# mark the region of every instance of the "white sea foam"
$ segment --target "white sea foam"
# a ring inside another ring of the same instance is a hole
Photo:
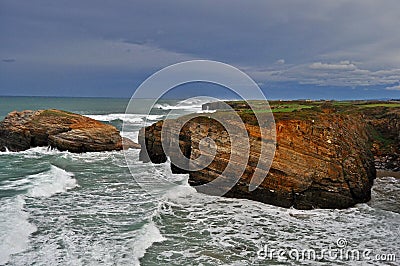
[[[202,107],[202,104],[196,104],[192,105],[182,104],[173,105],[165,104],[156,104],[155,103],[154,108],[156,108],[164,110],[184,110],[194,112],[201,111]]]
[[[201,108],[201,106],[195,105],[178,105],[160,104],[155,104],[154,107],[159,109],[166,110],[188,110],[197,109]]]
[[[360,204],[346,210],[305,210],[287,209],[248,200],[213,197],[198,193],[187,193],[188,189],[182,184],[173,188],[165,195],[168,199],[160,210],[162,217],[174,218],[174,225],[167,224],[163,225],[162,232],[163,236],[169,239],[174,237],[176,227],[181,228],[180,242],[189,242],[193,244],[187,249],[177,244],[168,251],[160,252],[159,259],[176,263],[185,263],[188,259],[197,258],[197,262],[205,262],[215,258],[211,256],[204,256],[204,250],[220,249],[217,254],[226,258],[235,257],[244,262],[253,264],[264,263],[256,258],[257,250],[267,244],[271,248],[281,248],[288,249],[295,248],[320,250],[334,245],[339,238],[346,238],[352,245],[356,245],[360,250],[374,246],[376,252],[394,251],[391,243],[399,243],[398,236],[398,229],[393,222],[397,220],[400,214],[390,211],[386,211],[382,208],[371,207],[367,204]],[[377,180],[375,191],[382,187],[382,182],[391,184],[398,181],[392,178],[388,178],[381,180]],[[389,221],[376,227],[369,226],[381,219]],[[225,260],[214,259],[213,264],[226,264]],[[183,257],[179,261],[171,256],[178,253]],[[399,196],[393,195],[393,201]],[[368,235],[368,242],[364,239]]]
[[[33,181],[33,186],[28,190],[28,195],[34,197],[49,197],[57,193],[61,193],[78,186],[76,179],[74,179],[72,174],[62,169],[52,165],[50,170],[46,172],[29,176]]]
[[[154,105],[154,109],[155,108],[166,110],[196,110],[201,109],[203,104],[210,101],[210,100],[206,98],[196,97],[197,98],[193,98],[180,101],[177,104],[173,105],[165,103],[158,103]]]
[[[173,174],[175,175],[171,175],[168,181],[172,182],[175,181],[179,181],[182,183],[175,186],[171,186],[166,192],[163,196],[165,199],[170,200],[176,200],[179,198],[186,197],[193,194],[193,193],[197,193],[195,188],[194,188],[188,184],[188,175],[179,175]]]
[[[14,153],[16,156],[23,155],[25,159],[26,158],[39,158],[43,156],[44,155],[50,155],[63,154],[70,153],[67,151],[62,151],[62,152],[56,149],[53,149],[49,147],[45,147],[41,146],[43,147],[34,147],[27,150],[15,153]]]
[[[4,146],[5,150],[6,151],[0,151],[0,155],[6,155],[15,154],[18,152],[10,151],[7,146]]]
[[[119,120],[130,123],[141,123],[145,121],[146,119],[149,120],[155,121],[160,119],[164,116],[162,115],[155,115],[135,114],[127,114],[121,113],[123,114],[115,114],[93,115],[89,114],[84,116],[100,121],[104,121],[111,122],[109,121]]]
[[[11,255],[25,250],[28,246],[29,241],[29,237],[32,233],[36,231],[36,226],[28,222],[29,214],[22,209],[25,203],[23,196],[20,195],[12,198],[4,198],[1,200],[0,209],[0,265],[5,264],[9,260]]]
[[[217,110],[202,110],[202,105],[209,102],[215,100],[208,97],[194,97],[196,98],[192,98],[185,100],[179,101],[176,105],[172,105],[164,103],[159,103],[154,105],[154,108],[156,108],[164,110],[181,110],[186,111],[190,113],[212,113],[216,111]]]
[[[51,149],[47,147],[35,147],[24,151],[13,153],[12,155],[18,156],[22,155],[25,159],[34,158],[41,158],[45,155],[49,155],[60,156],[60,158],[71,159],[75,161],[90,162],[94,162],[109,158],[116,155],[122,155],[122,151],[111,151],[99,152],[77,153],[72,153],[68,151],[60,151],[56,149]]]
[[[29,222],[29,214],[24,210],[25,200],[25,195],[20,195],[10,198],[2,198],[0,206],[0,264],[4,264],[9,260],[11,255],[24,251],[28,247],[29,241],[29,236],[36,231],[36,226]],[[22,179],[7,182],[2,188],[5,189],[27,189],[27,196],[34,197],[49,197],[57,193],[76,187],[77,183],[72,174],[62,169],[52,165],[49,171],[33,175],[28,176]]]
[[[122,137],[125,137],[134,141],[137,142],[138,140],[139,131],[133,131],[131,132],[123,131],[120,133]]]
[[[68,190],[78,186],[76,179],[73,178],[73,174],[55,166],[51,165],[50,170],[41,173],[30,175],[22,179],[11,180],[7,180],[3,181],[0,191],[3,190],[27,190],[27,196],[34,197],[48,197],[53,195],[57,193],[64,192]]]
[[[133,256],[134,262],[133,260],[133,265],[140,265],[139,259],[143,257],[145,254],[147,249],[157,242],[161,242],[167,239],[161,235],[161,234],[159,230],[153,221],[151,221],[151,222],[143,226],[134,242]]]
[[[210,110],[206,109],[208,110],[200,110],[196,112],[198,113],[214,113],[217,111],[215,110]]]
[[[6,151],[0,152],[0,154],[10,154],[10,152],[8,148],[9,147],[4,146],[5,150]]]

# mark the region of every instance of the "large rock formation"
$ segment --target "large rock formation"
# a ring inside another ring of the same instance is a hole
[[[372,151],[375,156],[375,164],[377,169],[384,170],[396,171],[400,172],[400,108],[376,107],[378,108],[370,108],[363,110],[362,114],[369,126],[369,130],[373,143],[373,147]]]
[[[239,161],[232,162],[246,168],[239,181],[225,196],[250,199],[283,207],[294,207],[300,209],[323,208],[346,208],[362,202],[370,201],[372,183],[376,175],[370,141],[365,120],[358,114],[347,115],[334,113],[328,110],[325,112],[301,112],[297,114],[275,114],[277,142],[275,154],[271,168],[265,179],[257,189],[250,193],[248,185],[255,170],[260,154],[260,143],[269,139],[260,139],[260,129],[251,114],[245,113],[240,114],[244,122],[249,136],[250,148],[249,161]],[[168,153],[171,160],[173,173],[189,173],[189,184],[194,185],[204,184],[213,180],[221,174],[232,159],[230,155],[231,145],[228,134],[221,125],[213,120],[214,115],[226,115],[230,112],[218,112],[208,117],[199,117],[189,120],[181,130],[178,138],[169,132],[174,132],[173,127],[180,124],[169,121],[165,130],[166,134],[164,143],[171,143],[178,139],[180,148],[187,158],[194,159],[199,158],[200,150],[200,140],[206,137],[213,138],[217,147],[217,153],[211,164],[201,170],[195,171],[185,171],[174,165],[174,154]],[[160,121],[140,131],[139,141],[142,146],[140,160],[161,163],[168,160],[161,144],[161,131],[164,122]],[[223,122],[230,123],[228,118]]]
[[[67,150],[71,152],[88,152],[103,151],[120,150],[124,148],[138,148],[131,140],[121,138],[119,132],[114,126],[102,123],[90,118],[69,112],[52,109],[53,110],[25,111],[19,112],[15,111],[10,113],[0,124],[0,151],[4,151],[7,149],[11,151],[21,151],[38,146],[49,146],[63,151]]]

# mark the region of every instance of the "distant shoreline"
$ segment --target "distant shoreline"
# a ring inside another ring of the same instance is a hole
[[[124,99],[128,100],[131,98],[129,97],[122,97],[104,96],[51,96],[37,95],[33,96],[25,95],[0,95],[0,98],[10,98],[14,97],[19,98],[68,98],[66,99],[70,98],[74,99],[79,98],[98,99]]]
[[[295,101],[323,101],[346,102],[369,101],[392,102],[396,102],[400,101],[400,99],[388,98],[346,98],[341,99],[335,98],[317,98],[313,99],[299,98],[272,98],[266,100],[271,101],[290,101],[288,102]],[[0,98],[4,98],[8,97],[9,98],[13,97],[24,98],[73,98],[71,99],[78,98],[85,98],[92,99],[90,98],[96,99],[100,98],[101,99],[125,99],[130,100],[132,96],[69,96],[35,95],[0,95]],[[244,100],[240,98],[234,99],[227,98],[225,99],[223,98],[219,101],[240,101]],[[172,98],[168,97],[166,98],[162,98],[162,100],[186,100],[186,98],[178,98],[174,97]],[[152,100],[155,98],[135,98],[136,99],[148,99]],[[265,100],[263,99],[245,99],[248,100]]]

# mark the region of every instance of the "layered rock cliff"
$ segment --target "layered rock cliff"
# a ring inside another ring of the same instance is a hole
[[[323,208],[346,208],[362,202],[367,202],[371,196],[371,188],[376,174],[371,146],[367,128],[367,124],[361,115],[352,115],[340,114],[329,112],[304,112],[297,114],[275,114],[277,139],[275,155],[269,172],[264,171],[266,177],[258,188],[253,191],[249,191],[249,183],[257,167],[263,172],[263,161],[258,165],[261,142],[271,143],[269,139],[260,138],[260,130],[265,130],[257,125],[252,114],[247,112],[239,112],[249,136],[250,154],[248,161],[243,161],[230,155],[232,145],[242,146],[242,142],[232,144],[226,131],[213,117],[222,115],[228,118],[223,123],[230,123],[228,112],[218,112],[207,117],[195,117],[187,122],[180,132],[178,138],[171,132],[176,132],[174,127],[180,124],[179,119],[170,121],[166,124],[160,121],[142,130],[139,135],[139,141],[142,147],[140,159],[146,162],[161,163],[167,161],[167,154],[171,160],[173,173],[189,173],[189,183],[196,186],[209,182],[220,176],[228,164],[233,160],[233,164],[246,168],[237,184],[224,196],[249,199],[284,207],[294,207],[300,209]],[[163,142],[172,145],[178,139],[181,150],[186,157],[192,160],[198,159],[200,154],[201,139],[207,137],[212,139],[217,147],[217,154],[211,163],[203,169],[195,171],[184,170],[174,164],[174,153],[170,151],[165,152],[161,143],[161,130],[164,125],[165,133]]]
[[[363,110],[362,114],[369,126],[369,131],[373,146],[372,151],[375,157],[375,164],[377,169],[400,172],[400,108],[376,107],[378,108],[370,108]]]
[[[38,146],[48,146],[63,151],[67,150],[71,152],[89,152],[102,151],[121,150],[125,147],[130,148],[134,148],[135,144],[131,141],[127,139],[122,139],[118,131],[114,126],[102,123],[90,118],[69,112],[52,109],[53,110],[25,111],[19,112],[15,111],[10,113],[6,117],[0,124],[0,151],[4,151],[7,149],[11,151],[21,151]]]

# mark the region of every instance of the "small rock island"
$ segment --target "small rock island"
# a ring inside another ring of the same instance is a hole
[[[385,168],[395,171],[400,171],[400,102],[376,102],[282,101],[270,102],[276,125],[276,148],[271,167],[266,177],[258,188],[249,192],[249,184],[256,167],[260,152],[260,142],[265,141],[259,137],[260,129],[254,115],[245,102],[227,102],[239,115],[244,123],[249,136],[250,154],[248,161],[234,161],[238,165],[242,165],[246,169],[239,181],[225,196],[239,198],[244,198],[284,207],[293,207],[299,209],[328,208],[347,208],[370,200],[373,183],[376,176],[376,168]],[[178,138],[171,133],[176,123],[169,121],[163,130],[164,120],[140,130],[139,141],[142,147],[140,158],[144,162],[162,163],[167,161],[167,156],[163,149],[161,139],[161,130],[167,131],[165,143],[171,143],[179,139],[179,148],[188,159],[198,159],[200,152],[200,140],[207,137],[213,139],[217,148],[217,154],[209,165],[202,170],[190,171],[181,169],[174,164],[174,154],[169,154],[172,173],[189,173],[189,184],[196,186],[210,182],[222,174],[229,161],[231,144],[224,128],[219,125],[214,118],[226,117],[225,123],[229,123],[229,114],[233,111],[219,110],[222,105],[217,102],[203,105],[204,110],[218,110],[206,117],[185,118],[186,123],[180,132]]]
[[[111,125],[102,123],[91,118],[69,112],[54,109],[33,111],[29,110],[19,112],[15,111],[8,114],[0,124],[0,151],[4,151],[7,149],[11,151],[21,151],[26,150],[32,147],[47,146],[63,151],[67,151],[76,153],[121,150],[125,148],[137,148],[141,146],[126,138],[122,138],[117,128]]]

